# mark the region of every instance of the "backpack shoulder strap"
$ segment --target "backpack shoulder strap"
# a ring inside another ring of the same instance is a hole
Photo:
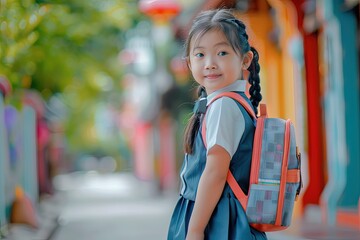
[[[253,109],[247,101],[241,96],[237,93],[233,92],[224,92],[219,94],[214,98],[212,100],[208,105],[209,105],[215,101],[216,100],[222,97],[228,97],[233,99],[241,104],[253,119],[256,119],[256,117],[255,113]]]
[[[240,202],[244,210],[246,210],[246,209],[248,198],[242,190],[230,170],[229,169],[227,176],[227,181],[234,194],[236,197]],[[242,105],[252,118],[256,120],[256,115],[253,109],[247,101],[242,97],[238,94],[234,92],[225,92],[218,95],[214,98],[212,100],[208,105],[208,106],[212,104],[213,102],[222,97],[229,97],[240,103]],[[203,117],[201,133],[202,137],[205,147],[207,147],[206,138],[206,125],[205,114]]]
[[[256,120],[256,116],[254,110],[246,100],[238,94],[234,92],[224,92],[219,94],[211,100],[207,107],[211,105],[213,102],[222,97],[228,97],[233,99],[241,104],[249,114],[252,118]],[[205,114],[203,117],[201,132],[202,130],[202,138],[205,145],[205,147],[207,147],[206,138],[206,127]]]

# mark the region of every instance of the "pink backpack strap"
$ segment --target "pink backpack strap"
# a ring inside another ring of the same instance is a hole
[[[227,181],[234,194],[241,204],[244,210],[246,210],[246,209],[248,198],[242,190],[230,170],[229,169],[227,176]],[[253,119],[256,119],[256,116],[254,110],[246,100],[238,94],[234,92],[223,92],[225,93],[221,93],[214,98],[212,100],[208,105],[209,106],[215,101],[220,98],[223,97],[229,97],[235,100],[241,104]],[[205,115],[203,116],[202,127],[202,137],[205,147],[207,147],[206,136],[206,124]]]
[[[240,103],[245,109],[253,119],[256,119],[256,117],[255,113],[253,109],[250,105],[242,96],[237,93],[233,92],[225,92],[219,94],[215,97],[212,100],[208,105],[208,106],[214,102],[216,100],[222,97],[228,97],[233,99]]]
[[[211,105],[213,102],[222,97],[228,97],[233,99],[240,103],[254,120],[256,117],[255,113],[253,109],[247,101],[242,97],[238,94],[234,92],[223,92],[225,93],[221,93],[214,97],[210,102],[207,107]],[[207,147],[206,138],[206,126],[205,115],[203,116],[202,127],[202,138],[205,145],[205,147]]]

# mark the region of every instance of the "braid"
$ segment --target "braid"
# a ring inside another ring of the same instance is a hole
[[[239,52],[245,53],[249,51],[252,51],[254,56],[252,61],[248,69],[250,71],[250,75],[248,80],[251,85],[250,90],[249,88],[250,96],[250,100],[254,108],[256,115],[259,111],[257,110],[259,103],[262,99],[260,83],[260,76],[259,78],[260,66],[258,62],[259,58],[259,56],[257,50],[249,45],[248,38],[248,36],[246,32],[246,27],[244,23],[239,20],[235,18],[230,18],[232,19],[227,19],[223,21],[230,23],[235,26],[238,31],[239,37],[240,42],[239,40],[240,45],[237,48],[241,51]]]
[[[259,74],[260,70],[260,66],[258,62],[259,61],[259,57],[258,53],[255,48],[252,47],[250,48],[253,53],[253,59],[248,69],[250,71],[250,75],[248,80],[251,85],[250,90],[249,88],[250,96],[250,100],[255,109],[255,113],[257,114],[258,112],[257,108],[259,104],[259,103],[262,99],[260,83],[260,79]]]
[[[197,92],[199,99],[195,105],[193,114],[189,120],[189,121],[185,129],[185,131],[183,143],[185,153],[191,154],[194,150],[194,144],[196,136],[197,133],[200,127],[201,119],[202,116],[205,111],[204,109],[198,109],[200,108],[204,108],[204,106],[206,110],[206,104],[199,107],[200,104],[199,104],[201,100],[206,99],[206,92],[204,87],[203,86],[199,86],[197,90]]]
[[[199,98],[202,97],[206,97],[206,91],[204,86],[199,85],[197,89],[197,94]]]
[[[242,26],[240,29],[241,32],[242,30],[241,35],[242,35],[244,39],[248,40],[248,36],[246,32],[246,26],[242,23],[243,24],[239,26]]]

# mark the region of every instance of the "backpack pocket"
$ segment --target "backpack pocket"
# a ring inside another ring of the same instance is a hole
[[[279,189],[280,185],[258,184],[252,184],[250,188],[247,205],[246,212],[248,219],[250,224],[275,224],[278,205]],[[291,222],[295,199],[296,194],[299,184],[300,183],[287,183],[286,186],[284,203],[281,221],[281,226],[289,226]]]
[[[246,211],[248,217],[249,223],[275,224],[277,207],[279,192],[279,185],[261,184],[251,184],[250,188],[249,193]]]
[[[289,226],[291,222],[294,204],[297,191],[298,188],[300,183],[287,183],[286,186],[284,203],[282,217],[282,225],[285,226]]]

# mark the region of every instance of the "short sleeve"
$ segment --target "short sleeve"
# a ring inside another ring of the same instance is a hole
[[[232,158],[235,153],[239,145],[240,140],[244,132],[245,126],[245,122],[244,117],[236,102],[232,99],[227,97],[222,97],[211,104],[206,114],[206,133],[207,151],[216,145],[223,147],[229,154]]]

